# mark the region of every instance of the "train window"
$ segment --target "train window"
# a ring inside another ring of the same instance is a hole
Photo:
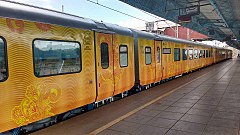
[[[7,80],[8,76],[7,65],[7,61],[6,48],[6,44],[4,40],[2,40],[4,39],[0,37],[0,82],[2,82],[6,80]]]
[[[204,52],[204,50],[200,50],[199,57],[199,58],[203,58]]]
[[[120,67],[127,67],[128,65],[128,49],[127,45],[120,45],[119,49],[120,47],[119,51],[120,59]]]
[[[160,63],[160,49],[161,48],[157,47],[157,63]]]
[[[209,52],[210,51],[206,50],[206,58],[210,57],[209,56]]]
[[[34,72],[37,77],[49,76],[54,75],[67,74],[72,73],[76,73],[81,71],[81,47],[79,42],[65,41],[48,40],[36,39],[38,40],[34,40],[33,45],[34,65]]]
[[[145,59],[146,65],[148,65],[152,63],[151,52],[151,47],[146,47],[145,50]]]
[[[103,69],[107,69],[109,66],[109,57],[108,44],[106,43],[101,43],[101,65]]]
[[[198,50],[194,50],[194,59],[198,59]]]
[[[163,48],[163,54],[171,54],[171,48]]]
[[[180,61],[180,49],[178,48],[174,48],[174,61]]]
[[[207,57],[205,55],[206,53],[205,52],[207,51],[203,50],[203,58]]]
[[[187,54],[188,56],[187,52],[188,53],[187,49],[182,49],[182,60],[187,60]]]
[[[193,49],[189,49],[189,60],[192,60],[193,58]]]

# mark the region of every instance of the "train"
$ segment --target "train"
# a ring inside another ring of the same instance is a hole
[[[52,124],[65,119],[69,116],[89,110],[110,102],[114,101],[115,97],[123,98],[128,95],[130,91],[140,91],[145,90],[158,84],[162,81],[217,63],[224,60],[232,58],[232,51],[227,49],[211,46],[201,43],[194,42],[123,27],[114,24],[106,23],[56,11],[19,3],[0,0],[0,104],[1,108],[0,113],[0,133],[11,133],[15,134],[21,132],[27,133]]]

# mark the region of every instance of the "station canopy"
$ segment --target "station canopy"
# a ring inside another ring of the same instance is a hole
[[[240,2],[239,0],[119,0],[139,9],[146,11],[155,15],[180,24],[184,26],[199,32],[210,37],[215,40],[224,41],[231,46],[240,50]]]

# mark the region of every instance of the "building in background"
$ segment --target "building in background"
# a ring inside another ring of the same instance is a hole
[[[200,33],[199,33],[195,31],[182,26],[178,26],[178,28],[175,27],[177,26],[173,26],[172,28],[169,27],[164,30],[164,34],[170,36],[179,38],[189,40],[205,40],[209,39],[209,37]],[[175,32],[179,31],[178,32],[178,33]],[[179,36],[176,36],[177,35]]]

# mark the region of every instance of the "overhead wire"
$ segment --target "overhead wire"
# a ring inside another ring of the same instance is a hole
[[[110,7],[104,5],[99,3],[98,0],[96,0],[96,2],[92,0],[85,0],[87,1],[97,5],[108,9],[124,15],[134,18],[138,20],[143,21],[146,23],[150,21],[145,20],[141,18],[137,17],[134,16],[123,12]],[[138,10],[144,13],[157,19],[156,21],[151,21],[154,23],[156,23],[162,21],[172,29],[175,31],[173,32],[176,32],[172,27],[167,21],[166,19],[161,19],[163,18],[154,15],[143,10],[137,8]]]
[[[122,14],[133,18],[137,19],[141,21],[148,22],[148,21],[134,16],[123,12],[112,8],[101,4],[97,2],[90,0],[85,0],[92,3],[103,7],[108,9]]]

